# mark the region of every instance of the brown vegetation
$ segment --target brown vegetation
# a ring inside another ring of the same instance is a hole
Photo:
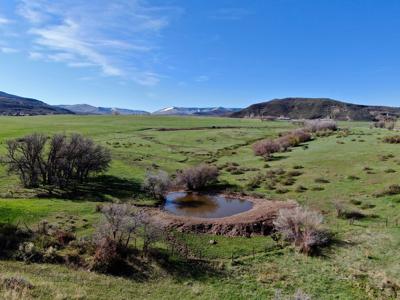
[[[308,209],[300,207],[293,207],[295,208],[283,209],[280,210],[277,218],[273,223],[276,231],[282,235],[285,240],[292,242],[299,251],[306,254],[312,254],[319,247],[326,245],[329,240],[329,236],[327,232],[321,228],[321,226],[323,219],[322,215],[317,212],[308,210]]]

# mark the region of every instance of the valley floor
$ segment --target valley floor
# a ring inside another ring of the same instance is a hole
[[[172,172],[204,161],[219,166],[221,173],[220,180],[235,189],[258,194],[268,199],[293,200],[324,214],[326,227],[335,234],[337,242],[319,256],[306,257],[290,247],[280,245],[270,237],[232,238],[217,236],[187,234],[181,235],[193,252],[200,253],[206,264],[191,262],[179,257],[162,260],[143,261],[143,269],[131,277],[107,276],[59,265],[41,264],[28,264],[12,261],[0,261],[0,277],[22,276],[35,286],[23,297],[44,299],[272,299],[279,289],[284,296],[292,295],[298,288],[316,299],[400,299],[400,195],[375,196],[394,184],[399,184],[400,160],[400,145],[383,143],[382,138],[396,133],[383,129],[370,129],[368,123],[346,122],[340,123],[341,128],[349,128],[349,134],[339,133],[314,140],[289,152],[278,154],[269,162],[253,155],[251,144],[260,139],[277,136],[279,132],[287,131],[296,127],[288,122],[262,122],[258,120],[219,118],[133,116],[44,116],[22,118],[0,117],[0,155],[5,154],[5,140],[36,132],[49,133],[68,132],[80,132],[112,150],[113,160],[111,169],[88,189],[88,193],[78,199],[40,198],[40,191],[21,188],[16,177],[8,175],[4,167],[0,167],[0,222],[10,222],[35,226],[43,219],[61,226],[72,226],[78,236],[90,235],[100,218],[95,205],[113,201],[129,201],[139,205],[154,205],[155,201],[140,194],[140,184],[148,167]],[[283,177],[273,190],[266,181],[256,185],[250,184],[258,174],[280,169],[287,173],[296,169],[299,173],[293,182],[286,182]],[[364,217],[358,220],[337,218],[335,207],[338,201],[350,211],[361,212]],[[13,295],[0,286],[0,297],[12,299]],[[169,251],[165,245],[158,244],[159,251]],[[217,240],[215,246],[209,243],[210,238]],[[238,163],[235,168],[228,168],[232,162]]]

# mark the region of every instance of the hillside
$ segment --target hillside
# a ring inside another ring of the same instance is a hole
[[[372,106],[352,104],[326,98],[285,98],[283,99],[277,99],[252,105],[238,112],[233,113],[231,117],[248,118],[273,117],[283,117],[293,119],[307,119],[330,118],[341,120],[366,121],[370,121],[389,116],[400,117],[400,108],[387,107],[381,106]]]
[[[147,115],[150,113],[148,112],[139,110],[135,110],[120,108],[98,107],[86,104],[76,104],[74,105],[57,105],[57,107],[67,109],[77,114],[85,115],[89,114],[100,115],[109,115],[113,114],[128,115]]]
[[[60,114],[73,114],[72,112],[66,109],[52,106],[45,103],[41,101],[35,99],[27,98],[9,94],[4,92],[0,92],[0,115],[12,115],[16,116],[31,115],[37,115]]]
[[[213,107],[202,108],[194,107],[177,107],[174,106],[166,108],[153,112],[153,115],[188,115],[211,116],[226,116],[234,112],[240,111],[242,109],[238,108]]]

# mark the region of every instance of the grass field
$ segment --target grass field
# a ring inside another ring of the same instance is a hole
[[[38,199],[38,192],[20,187],[17,178],[6,173],[4,167],[0,167],[0,222],[19,222],[33,227],[42,219],[73,227],[79,235],[83,236],[91,233],[100,216],[95,210],[96,205],[105,201],[133,201],[138,204],[153,204],[139,192],[139,186],[147,168],[159,168],[171,173],[186,166],[207,162],[220,166],[233,162],[249,170],[237,175],[222,168],[221,180],[241,190],[259,193],[270,199],[293,200],[323,213],[327,227],[336,234],[337,243],[317,257],[308,257],[298,253],[290,247],[280,247],[269,237],[235,238],[188,235],[183,236],[194,251],[201,251],[203,257],[214,265],[214,269],[197,269],[176,258],[166,269],[160,262],[152,262],[152,271],[145,279],[112,277],[55,265],[0,261],[0,273],[5,276],[20,275],[32,282],[35,287],[27,297],[46,299],[241,299],[271,299],[279,288],[285,296],[291,294],[299,288],[316,299],[398,299],[400,271],[400,195],[378,197],[374,196],[392,184],[397,184],[400,170],[400,146],[383,143],[380,138],[394,133],[384,129],[370,129],[367,123],[343,122],[339,126],[350,128],[350,135],[336,134],[309,142],[306,147],[296,147],[291,151],[275,155],[273,160],[266,162],[261,158],[254,156],[251,147],[252,142],[295,128],[290,122],[261,122],[257,120],[219,118],[92,116],[44,116],[22,118],[0,117],[0,153],[4,154],[5,140],[34,132],[50,133],[67,132],[80,132],[111,149],[114,161],[106,176],[95,184],[89,197],[80,199]],[[257,174],[279,168],[288,171],[298,170],[295,182],[288,184],[281,180],[276,190],[263,183],[251,189],[248,184]],[[341,201],[346,209],[361,212],[367,217],[353,221],[337,218],[333,201]],[[209,245],[209,239],[217,239],[217,245]]]

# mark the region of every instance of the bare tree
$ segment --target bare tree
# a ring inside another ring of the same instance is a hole
[[[45,176],[45,171],[43,167],[43,154],[47,138],[43,135],[39,134],[33,134],[17,139],[7,141],[7,155],[3,160],[8,166],[8,172],[18,174],[22,182],[25,187],[38,187],[40,182],[40,177]]]
[[[130,205],[126,204],[112,204],[105,206],[102,210],[104,216],[104,220],[98,228],[97,233],[99,240],[106,237],[114,241],[121,246],[127,247],[132,239],[136,233],[137,228],[141,225],[144,216],[142,211]]]
[[[147,173],[144,180],[142,184],[142,189],[146,192],[151,196],[155,198],[160,199],[164,198],[166,192],[167,192],[171,185],[171,181],[168,174],[164,171],[161,170],[156,173],[148,172]]]
[[[177,179],[178,183],[184,185],[187,189],[192,190],[198,190],[203,188],[210,184],[214,183],[217,181],[219,173],[217,167],[204,164],[202,164],[197,166],[183,170],[177,174]]]
[[[72,181],[81,183],[88,179],[91,174],[106,171],[111,161],[111,156],[109,151],[105,148],[96,144],[90,139],[78,134],[73,134],[69,139],[64,135],[55,135],[50,139],[50,143],[47,148],[48,138],[40,134],[34,134],[21,138],[7,141],[7,154],[3,162],[7,164],[9,172],[18,174],[25,187],[36,187],[40,185],[57,185],[60,187],[67,187]]]

